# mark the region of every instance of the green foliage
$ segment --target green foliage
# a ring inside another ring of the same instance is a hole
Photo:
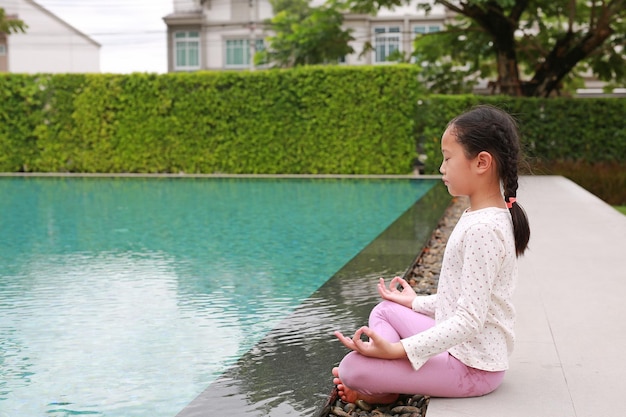
[[[442,94],[467,92],[480,79],[488,79],[500,93],[519,96],[538,97],[570,93],[581,85],[583,75],[590,72],[601,80],[608,82],[607,89],[624,85],[626,79],[626,0],[603,2],[535,0],[441,0],[412,2],[407,0],[334,0],[355,13],[375,13],[382,7],[391,7],[417,3],[417,8],[431,13],[434,5],[442,5],[457,15],[443,32],[417,36],[415,43],[415,60],[424,66],[423,79],[431,87],[431,91]]]
[[[413,56],[422,68],[421,78],[429,87],[430,91],[439,94],[469,94],[477,84],[479,79],[488,79],[496,74],[489,37],[474,24],[470,22],[463,21],[454,26],[448,26],[445,31],[417,35],[414,42]],[[444,56],[441,51],[446,51]]]
[[[6,14],[5,9],[0,7],[0,33],[8,34],[15,33],[25,33],[28,26],[26,23],[19,19],[8,18]]]
[[[0,170],[12,172],[28,171],[32,160],[37,150],[37,143],[35,135],[35,127],[45,123],[42,112],[43,105],[41,92],[45,87],[45,81],[41,85],[39,79],[31,76],[15,74],[15,75],[1,74],[0,80]]]
[[[427,158],[425,162],[425,172],[431,174],[437,173],[441,161],[440,138],[450,119],[478,104],[491,104],[504,109],[513,114],[519,123],[525,158],[521,167],[523,173],[564,175],[611,204],[626,204],[626,172],[624,158],[626,154],[626,121],[623,116],[626,110],[626,99],[552,99],[520,98],[464,95],[460,96],[432,96],[422,101],[417,114],[418,148]]]
[[[473,95],[451,96],[434,95],[422,101],[417,114],[417,130],[420,134],[421,148],[427,156],[426,173],[436,173],[441,160],[440,139],[448,120],[478,104],[490,104],[503,108],[515,116],[520,126],[523,147],[530,164],[560,161],[585,161],[590,163],[605,162],[616,162],[623,163],[626,152],[626,121],[623,117],[626,107],[626,99],[564,99],[515,98],[504,96],[477,96]]]
[[[246,72],[215,72],[114,75],[110,74],[0,75],[0,172],[139,173],[318,174],[409,174],[417,154],[426,155],[425,173],[436,174],[441,161],[440,138],[449,120],[476,104],[489,103],[506,109],[519,120],[525,152],[532,172],[565,175],[606,200],[624,204],[624,157],[626,150],[626,99],[545,99],[463,95],[428,95],[418,81],[419,70],[414,64],[352,67],[329,66]]]
[[[267,63],[273,66],[284,68],[297,66],[336,63],[345,56],[354,52],[353,48],[348,44],[355,39],[351,35],[351,30],[342,29],[343,19],[343,14],[331,5],[324,5],[316,7],[310,7],[307,0],[275,0],[273,4],[275,16],[265,23],[275,34],[267,38],[269,45],[267,49],[256,54],[255,59],[255,64]]]
[[[83,146],[82,138],[72,135],[77,126],[74,114],[77,109],[76,98],[81,94],[86,83],[86,76],[82,74],[59,74],[55,75],[37,75],[41,88],[41,117],[43,122],[36,125],[33,130],[38,152],[30,162],[30,167],[26,171],[34,169],[41,171],[71,171],[75,168],[73,164],[77,157],[77,153]]]
[[[579,78],[587,71],[593,72],[599,79],[610,82],[614,85],[626,82],[626,52],[624,48],[626,37],[626,1],[617,1],[601,4],[605,2],[586,2],[581,0],[572,2],[556,2],[542,1],[535,7],[529,7],[520,26],[522,34],[519,39],[519,56],[520,62],[527,73],[532,74],[537,64],[538,54],[546,58],[548,51],[564,56],[567,49],[583,43],[587,39],[597,35],[598,30],[611,32],[607,39],[582,53],[586,53],[584,58],[564,81],[565,87],[573,82],[573,78]]]
[[[417,81],[417,70],[414,66],[372,67],[342,67],[333,66],[247,72],[216,72],[114,75],[109,74],[51,75],[26,76],[8,75],[0,77],[0,148],[0,171],[90,172],[133,173],[201,173],[386,174],[405,174],[411,172],[411,162],[415,154],[413,113],[416,100],[424,91]]]

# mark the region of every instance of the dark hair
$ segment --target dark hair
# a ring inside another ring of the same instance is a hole
[[[454,127],[457,141],[464,147],[466,155],[470,159],[485,151],[492,155],[496,163],[497,172],[503,186],[505,201],[511,205],[510,212],[512,217],[515,241],[516,255],[521,256],[527,248],[530,235],[529,221],[521,205],[514,201],[511,204],[510,199],[515,198],[518,187],[518,169],[521,157],[520,141],[517,123],[508,113],[496,107],[488,105],[479,105],[451,120],[448,125]]]

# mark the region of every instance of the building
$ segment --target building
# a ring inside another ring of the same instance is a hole
[[[269,0],[174,0],[174,12],[163,18],[167,26],[168,72],[206,70],[250,69],[255,50],[264,47],[264,38],[272,34],[264,28],[263,21],[272,17],[273,13]],[[392,9],[381,9],[377,15],[349,14],[344,15],[344,27],[352,29],[354,40],[351,45],[355,52],[341,62],[348,65],[379,64],[388,64],[387,55],[399,51],[407,57],[411,55],[415,35],[440,31],[455,15],[442,6],[434,5],[431,13],[427,15],[413,4]],[[575,96],[582,97],[626,96],[626,88],[615,89],[612,94],[604,94],[601,89],[605,84],[589,76],[585,78],[585,88],[577,89]],[[481,80],[474,91],[479,94],[492,94],[487,80]],[[362,54],[368,44],[372,47]],[[324,0],[313,0],[313,5]]]
[[[4,9],[7,16],[22,20],[28,27],[25,33],[0,34],[0,72],[23,73],[91,73],[100,72],[100,44],[67,23],[40,5],[32,0],[0,0],[0,8]]]
[[[254,51],[264,47],[264,38],[269,35],[263,26],[263,21],[274,16],[269,0],[174,0],[174,13],[164,17],[168,30],[168,72],[225,69],[242,69],[251,68]],[[388,63],[385,58],[396,50],[410,54],[415,34],[441,30],[448,16],[443,8],[436,8],[427,16],[413,5],[392,9],[383,9],[376,16],[351,14],[345,15],[344,27],[353,29],[352,35],[355,39],[352,44],[355,53],[345,57],[345,64],[352,65]],[[372,50],[361,54],[367,43],[372,44]]]

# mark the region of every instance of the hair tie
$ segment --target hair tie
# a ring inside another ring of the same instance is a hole
[[[514,202],[516,202],[516,198],[515,197],[511,197],[507,199],[509,200],[505,202],[508,209],[511,209]]]

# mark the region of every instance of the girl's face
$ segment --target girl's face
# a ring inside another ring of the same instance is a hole
[[[443,161],[440,167],[440,172],[443,176],[443,180],[448,189],[449,193],[453,196],[468,196],[472,194],[473,190],[473,179],[474,173],[472,169],[472,160],[468,159],[466,155],[463,147],[457,140],[454,131],[454,126],[449,126],[443,134],[441,143],[443,156]]]

